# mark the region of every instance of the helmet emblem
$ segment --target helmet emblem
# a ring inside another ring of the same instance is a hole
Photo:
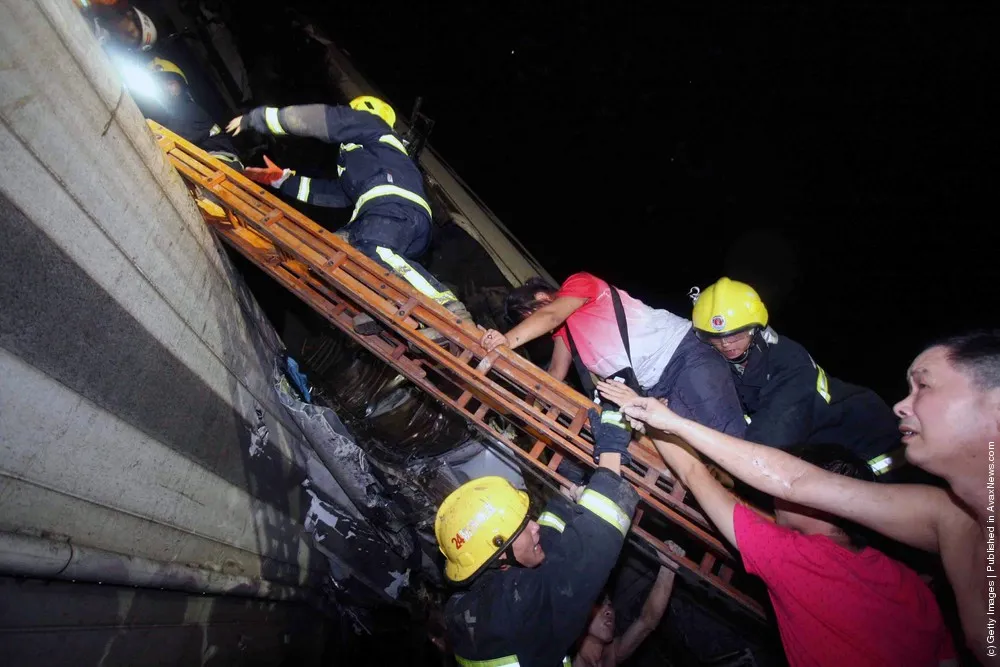
[[[710,323],[713,330],[718,331],[723,330],[726,324],[725,317],[721,315],[713,316]]]

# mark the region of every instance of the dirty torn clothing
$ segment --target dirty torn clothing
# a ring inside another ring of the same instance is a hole
[[[731,365],[738,394],[749,421],[745,439],[783,449],[800,444],[838,444],[846,447],[867,462],[900,446],[900,435],[897,421],[891,409],[874,391],[830,377],[814,361],[803,346],[768,327],[754,334],[749,355],[744,367]]]
[[[632,486],[605,468],[598,468],[576,505],[559,496],[554,496],[539,519],[542,530],[541,541],[547,557],[537,568],[511,567],[505,570],[488,569],[466,589],[452,596],[445,607],[449,640],[460,666],[488,660],[495,665],[518,664],[524,667],[554,667],[567,664],[572,645],[584,631],[591,608],[617,561],[638,501],[638,495]]]

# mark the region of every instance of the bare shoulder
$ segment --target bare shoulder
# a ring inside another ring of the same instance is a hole
[[[935,493],[934,501],[937,506],[939,514],[938,523],[939,541],[943,558],[946,551],[967,551],[969,547],[983,540],[983,533],[973,512],[952,494],[940,489],[934,489]]]
[[[945,510],[939,524],[939,535],[940,553],[945,572],[954,593],[967,645],[983,660],[987,644],[986,634],[995,632],[981,621],[986,617],[982,611],[988,609],[988,595],[1000,587],[991,576],[998,568],[992,557],[992,543],[987,549],[987,534],[991,543],[996,532],[990,525],[981,528],[971,510],[952,497],[952,507]]]

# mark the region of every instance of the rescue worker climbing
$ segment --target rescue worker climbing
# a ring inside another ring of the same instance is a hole
[[[700,339],[715,348],[729,363],[748,424],[745,439],[783,449],[801,444],[826,443],[843,445],[865,460],[882,479],[891,479],[889,473],[904,462],[901,452],[891,453],[901,445],[897,421],[888,405],[872,390],[844,382],[828,375],[799,343],[778,334],[768,324],[768,312],[757,292],[748,284],[724,277],[704,290],[692,289],[694,327]]]
[[[621,465],[628,462],[627,447],[631,437],[619,412],[590,410],[598,467],[575,504],[556,493],[536,522],[529,517],[529,496],[498,476],[473,479],[450,494],[440,505],[434,525],[439,549],[446,556],[445,579],[460,588],[444,606],[449,640],[459,665],[550,667],[572,664],[568,655],[577,639],[583,634],[594,604],[618,558],[638,501],[637,491],[620,476]],[[560,535],[542,540],[540,525],[550,527]]]
[[[322,180],[299,176],[267,160],[268,167],[246,169],[246,175],[307,203],[336,208],[354,208],[348,226],[338,232],[363,253],[398,274],[420,292],[443,306],[462,319],[472,320],[463,303],[415,260],[426,252],[430,244],[432,213],[424,192],[422,174],[409,156],[401,139],[393,130],[396,118],[392,106],[373,96],[360,96],[351,101],[349,106],[304,105],[284,107],[259,107],[232,120],[226,129],[234,135],[247,129],[276,136],[292,135],[315,138],[328,143],[338,143],[337,179]],[[376,334],[381,327],[369,316],[363,313],[355,317],[354,329],[362,334]],[[428,327],[421,331],[432,340],[443,341],[442,335]]]
[[[154,120],[235,169],[242,171],[244,167],[229,136],[193,98],[184,72],[172,61],[156,57],[148,63],[147,68],[159,84],[158,88],[163,93],[154,98],[133,93],[134,99],[145,117]]]

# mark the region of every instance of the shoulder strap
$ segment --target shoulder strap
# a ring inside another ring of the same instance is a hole
[[[616,287],[609,285],[609,286],[619,330],[629,362],[630,366],[632,365],[630,353],[630,346],[627,323],[622,303]]]
[[[592,378],[590,372],[584,364],[573,339],[569,325],[567,320],[565,324],[566,331],[573,362],[580,380],[584,392],[588,399],[593,400],[597,390]]]
[[[567,336],[574,365],[580,378],[581,383],[587,396],[592,399],[595,395],[596,389],[589,371],[584,364],[580,356],[572,336],[568,320],[563,324],[566,328]],[[629,362],[631,367],[630,346],[627,323],[622,303],[617,289],[609,284],[609,288],[619,330]]]

